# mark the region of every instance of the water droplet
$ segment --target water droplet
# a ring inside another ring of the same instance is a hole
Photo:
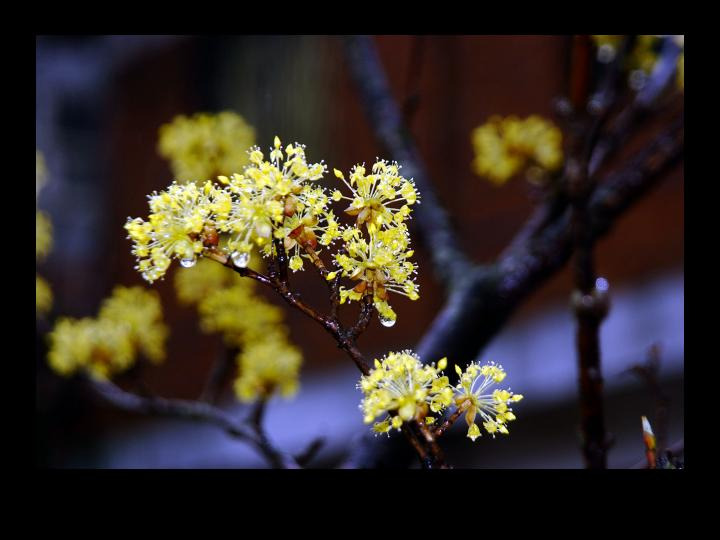
[[[379,316],[380,323],[384,326],[389,328],[390,327],[394,326],[396,322],[396,318],[388,318],[381,316]]]
[[[231,254],[231,258],[235,266],[242,268],[246,268],[249,262],[250,258],[250,254],[246,252],[241,252],[235,251]]]
[[[180,263],[182,267],[189,268],[193,267],[196,263],[197,259],[193,257],[191,258],[185,258],[181,259]]]

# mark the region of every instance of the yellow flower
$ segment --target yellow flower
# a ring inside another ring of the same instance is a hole
[[[253,148],[250,153],[250,163],[241,174],[235,174],[227,179],[228,191],[233,197],[232,208],[227,218],[218,220],[218,230],[232,234],[228,244],[234,264],[242,267],[247,265],[253,244],[259,247],[264,257],[272,254],[272,238],[283,240],[286,250],[298,255],[300,248],[316,249],[319,235],[321,244],[328,245],[341,234],[332,212],[328,210],[329,199],[324,189],[313,184],[323,176],[326,168],[323,163],[308,164],[305,155],[305,145],[288,145],[283,153],[280,140],[276,135],[274,146],[267,161],[259,148]]]
[[[281,337],[267,336],[266,340],[248,344],[238,356],[239,374],[234,384],[235,393],[242,402],[250,402],[260,399],[265,399],[276,393],[286,398],[290,397],[295,394],[298,388],[298,377],[302,356],[296,348],[289,344]]]
[[[36,211],[36,260],[41,260],[45,258],[50,250],[52,243],[52,226],[50,220],[44,212]]]
[[[152,282],[164,276],[173,258],[179,259],[183,267],[193,267],[206,246],[216,247],[217,239],[215,220],[225,218],[229,210],[229,195],[208,182],[200,189],[194,184],[181,185],[174,182],[165,191],[153,193],[149,198],[150,214],[147,222],[140,218],[128,219],[125,228],[128,232],[128,237],[134,241],[133,253],[138,259],[137,269],[147,281]]]
[[[111,297],[105,300],[97,318],[87,318],[79,319],[63,318],[58,321],[48,338],[50,343],[48,357],[49,365],[61,375],[69,375],[80,369],[86,370],[94,377],[105,379],[128,369],[134,365],[140,353],[156,363],[165,357],[164,342],[167,336],[167,329],[161,320],[162,315],[161,306],[157,294],[138,287],[116,287]]]
[[[365,423],[372,423],[376,418],[386,416],[382,420],[374,424],[373,429],[376,433],[387,433],[392,427],[399,430],[403,423],[413,419],[423,420],[427,417],[428,411],[439,412],[452,403],[453,393],[447,377],[439,375],[445,364],[444,358],[438,365],[423,365],[415,354],[410,349],[398,352],[390,352],[380,360],[375,360],[375,368],[366,376],[362,376],[358,385],[364,395],[360,407],[363,412]]]
[[[45,213],[36,209],[36,262],[43,260],[47,255],[51,248],[52,242],[52,226],[50,221]],[[43,278],[36,274],[36,317],[41,316],[48,312],[52,304],[53,297],[51,289],[49,285]],[[36,150],[36,206],[37,204],[37,197],[45,182],[47,174],[42,154]]]
[[[360,282],[352,289],[339,288],[341,302],[359,300],[366,294],[372,294],[373,302],[379,313],[381,322],[386,326],[392,326],[396,319],[396,315],[388,303],[389,291],[407,296],[412,300],[419,298],[418,287],[413,278],[417,271],[417,265],[408,260],[414,253],[409,247],[409,236],[406,225],[401,223],[386,229],[376,230],[369,235],[369,240],[365,239],[361,230],[355,227],[348,229],[343,232],[347,254],[339,253],[335,255],[335,262],[342,271],[342,275]]]
[[[372,169],[372,174],[366,175],[365,166],[357,165],[351,170],[349,182],[345,180],[343,173],[334,168],[334,174],[352,191],[352,197],[343,196],[339,191],[333,192],[333,200],[338,201],[342,199],[350,201],[350,205],[345,209],[346,214],[357,216],[356,223],[357,227],[362,227],[364,223],[369,231],[382,227],[388,227],[406,220],[411,212],[411,206],[417,202],[419,197],[413,181],[405,178],[399,174],[400,166],[395,162],[389,163],[384,160],[377,160]]]
[[[221,112],[217,114],[198,113],[191,117],[178,116],[170,123],[161,126],[158,149],[161,155],[169,160],[176,180],[182,183],[193,181],[202,183],[206,180],[222,175],[229,175],[241,171],[248,163],[247,151],[255,142],[254,129],[240,116],[231,112]]]
[[[154,363],[158,363],[165,359],[165,342],[169,331],[162,321],[162,307],[159,296],[156,291],[150,291],[140,287],[127,287],[117,286],[113,291],[112,296],[104,301],[99,312],[99,318],[113,322],[117,325],[126,327],[132,342],[145,357]]]
[[[559,169],[563,164],[562,132],[550,122],[536,115],[533,115],[523,120],[511,115],[505,118],[494,116],[473,131],[472,138],[475,152],[474,167],[476,173],[487,178],[497,184],[502,184],[525,169],[535,177],[542,178],[544,171],[553,172]]]
[[[287,331],[283,323],[283,313],[282,309],[266,301],[262,297],[254,295],[252,282],[245,280],[230,287],[213,291],[200,301],[198,305],[198,311],[202,331],[209,333],[221,333],[228,344],[241,347],[253,342],[265,339],[265,334],[286,335]]]
[[[456,386],[454,399],[456,406],[466,411],[465,419],[469,428],[467,435],[473,442],[481,433],[475,422],[475,417],[480,414],[485,430],[494,436],[496,432],[508,435],[507,423],[516,418],[508,404],[519,401],[524,397],[519,394],[514,394],[508,390],[497,389],[488,394],[489,389],[496,384],[502,382],[507,375],[502,366],[491,363],[481,366],[473,361],[464,372],[456,365],[456,370],[460,378],[460,383]]]
[[[87,318],[78,320],[61,318],[48,336],[50,343],[48,355],[49,364],[59,374],[67,376],[82,368],[98,379],[106,379],[117,373],[128,369],[134,362],[135,356],[130,336],[125,327],[118,325],[112,321]]]
[[[40,276],[36,274],[36,316],[41,316],[48,312],[52,305],[53,296],[49,284]]]

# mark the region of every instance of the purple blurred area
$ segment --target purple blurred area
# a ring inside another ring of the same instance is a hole
[[[275,135],[307,144],[308,158],[342,170],[382,155],[368,124],[344,62],[340,36],[93,36],[38,36],[36,50],[36,146],[45,155],[49,176],[38,202],[53,223],[53,249],[37,271],[51,283],[55,300],[50,320],[38,323],[36,394],[36,452],[39,467],[265,467],[258,454],[215,428],[124,413],[99,402],[76,380],[57,377],[46,366],[44,336],[57,316],[93,316],[114,285],[142,285],[123,226],[126,217],[147,214],[146,195],[172,181],[171,172],[157,152],[157,128],[179,114],[233,110],[255,127],[259,146],[268,147]],[[410,124],[440,199],[450,214],[465,249],[475,261],[488,262],[500,253],[531,212],[535,194],[521,178],[499,188],[473,174],[470,131],[494,114],[541,115],[553,119],[552,101],[564,90],[565,36],[380,36],[375,38],[395,96],[401,100],[417,92],[417,109]],[[629,212],[599,244],[596,257],[598,272],[609,281],[613,305],[601,333],[608,427],[616,441],[608,456],[610,467],[627,467],[643,458],[640,415],[654,416],[655,406],[646,386],[626,369],[645,360],[649,345],[661,345],[661,384],[671,399],[668,443],[683,437],[684,293],[684,241],[683,170],[679,166]],[[567,267],[535,293],[485,351],[482,358],[504,364],[512,390],[524,394],[509,438],[469,442],[460,426],[448,435],[448,460],[459,466],[514,468],[570,468],[583,466],[579,448],[574,323],[567,305],[572,283]],[[299,394],[292,401],[273,400],[268,409],[267,428],[273,442],[294,453],[319,436],[327,439],[313,466],[341,465],[348,447],[366,430],[359,409],[358,373],[322,329],[301,314],[287,310],[287,322],[305,358]],[[172,285],[173,267],[167,280],[154,286],[160,292],[171,333],[166,364],[143,367],[142,378],[152,391],[165,397],[196,398],[221,347],[220,337],[200,333],[193,309],[178,305]],[[434,280],[425,246],[417,241],[421,300],[398,299],[393,305],[399,318],[391,330],[374,321],[358,343],[369,358],[415,346],[444,302],[442,287]],[[305,297],[324,303],[325,287],[308,271],[294,280]],[[628,158],[659,127],[650,121],[645,132],[620,152]],[[242,413],[228,388],[225,403]],[[412,56],[419,55],[419,70],[413,66]]]

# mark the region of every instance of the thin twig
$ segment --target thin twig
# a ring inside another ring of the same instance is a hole
[[[457,407],[455,411],[446,419],[444,423],[437,427],[433,432],[436,439],[441,437],[457,420],[467,409],[469,401],[465,401],[461,406]]]
[[[366,330],[372,318],[373,313],[376,311],[373,302],[373,298],[371,294],[367,294],[362,297],[360,312],[357,322],[349,331],[349,336],[353,339],[355,339]]]

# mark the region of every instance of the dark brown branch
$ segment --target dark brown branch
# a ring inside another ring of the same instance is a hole
[[[331,334],[338,344],[338,346],[348,354],[362,373],[367,375],[370,369],[363,356],[355,344],[355,339],[340,323],[336,317],[322,315],[317,311],[303,302],[299,294],[292,292],[287,282],[282,280],[280,271],[277,277],[266,276],[247,268],[241,268],[234,265],[229,257],[220,252],[210,252],[207,256],[233,270],[242,276],[254,279],[268,286],[278,293],[287,303],[313,319],[323,327],[327,332]]]
[[[158,397],[142,397],[125,391],[108,381],[101,381],[87,376],[87,381],[94,392],[107,402],[121,409],[132,412],[144,414],[152,414],[169,417],[198,421],[219,427],[235,438],[247,442],[256,448],[273,466],[277,465],[283,468],[298,468],[297,463],[291,458],[280,453],[275,450],[270,455],[266,446],[247,425],[245,421],[240,421],[225,411],[214,406],[204,402],[162,398]]]
[[[434,435],[436,439],[441,437],[457,420],[467,409],[467,406],[464,405],[457,407],[455,411],[439,426],[433,431]]]
[[[415,209],[415,224],[431,255],[435,272],[448,290],[467,273],[470,263],[461,249],[447,213],[442,207],[434,192],[430,178],[417,150],[416,146],[404,123],[400,108],[394,99],[372,39],[366,36],[352,36],[346,38],[346,56],[362,101],[377,138],[384,150],[403,167],[403,175],[414,179],[422,199]]]
[[[599,337],[600,324],[607,312],[607,305],[604,292],[595,288],[596,278],[594,260],[595,239],[590,227],[589,212],[589,200],[594,187],[588,173],[588,160],[590,152],[588,150],[582,158],[571,157],[567,162],[571,201],[571,223],[575,256],[573,267],[575,289],[572,296],[574,311],[577,323],[576,342],[579,377],[579,399],[581,422],[582,446],[586,467],[593,469],[606,469],[606,441],[603,404],[603,386]],[[596,123],[595,130],[600,126]]]
[[[283,241],[282,239],[273,238],[273,243],[275,250],[275,256],[273,260],[277,271],[277,278],[281,282],[287,284],[289,279],[288,272],[288,260]]]
[[[356,323],[349,331],[349,336],[353,339],[355,339],[366,330],[372,318],[372,316],[375,310],[372,295],[366,294],[362,299],[359,317]]]

